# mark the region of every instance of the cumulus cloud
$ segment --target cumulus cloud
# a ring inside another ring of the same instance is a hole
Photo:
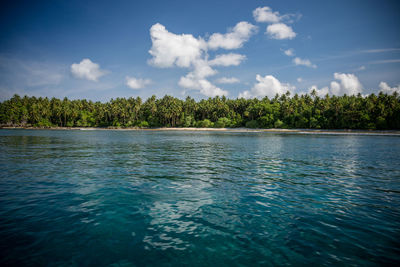
[[[315,89],[316,94],[318,95],[316,96],[323,97],[327,94],[329,94],[329,89],[328,87],[324,87],[320,89],[318,89],[318,87],[314,85],[309,88],[308,93],[311,94]]]
[[[273,12],[271,8],[267,6],[262,7],[258,7],[253,11],[253,15],[254,19],[258,22],[264,22],[272,24],[268,26],[265,33],[270,36],[270,38],[279,40],[286,39],[291,39],[295,38],[297,34],[293,31],[292,27],[288,26],[287,23],[293,23],[292,17],[297,17],[298,19],[302,16],[300,14],[298,15],[290,14],[280,15],[279,12]],[[293,56],[293,50],[289,49],[285,51],[285,54],[289,56]]]
[[[196,76],[200,78],[204,78],[210,76],[212,76],[218,73],[217,71],[210,67],[209,63],[205,60],[199,60],[194,63],[194,68],[193,72]]]
[[[310,60],[306,59],[302,59],[298,57],[297,57],[293,59],[293,63],[296,65],[301,65],[306,66],[311,68],[315,68],[318,67],[314,64],[312,64]]]
[[[204,78],[198,77],[195,72],[190,72],[189,74],[183,77],[181,77],[178,84],[182,87],[187,89],[198,90],[204,95],[210,97],[220,96],[224,96],[228,95],[228,92],[216,86]]]
[[[256,8],[253,12],[253,16],[255,20],[255,21],[259,22],[276,23],[280,21],[281,19],[279,13],[280,12],[273,12],[271,8],[267,6],[263,7],[260,7]]]
[[[210,97],[228,95],[228,92],[216,86],[206,79],[208,77],[216,74],[218,72],[209,66],[208,62],[204,60],[199,60],[194,63],[194,69],[185,76],[180,78],[178,85],[186,89],[194,90],[198,90],[204,95]]]
[[[253,12],[253,16],[255,20],[255,21],[259,22],[270,23],[276,23],[284,21],[288,23],[292,23],[297,20],[298,20],[303,16],[300,14],[286,14],[282,15],[281,16],[279,12],[273,12],[271,8],[267,6],[263,6],[265,7],[260,7],[256,8]]]
[[[311,93],[313,89],[314,90],[316,91],[318,96],[323,96],[329,93],[329,94],[336,95],[357,95],[358,93],[362,93],[363,89],[362,85],[358,79],[354,74],[336,73],[334,73],[334,78],[338,81],[333,81],[330,83],[330,87],[324,87],[320,89],[318,89],[318,87],[314,85],[309,88],[309,93]]]
[[[286,56],[294,56],[294,50],[290,48],[290,49],[285,50],[283,51]]]
[[[149,52],[153,57],[149,62],[151,64],[157,67],[171,67],[175,65],[179,67],[189,67],[202,56],[203,51],[206,47],[206,43],[202,39],[198,39],[190,34],[182,34],[180,35],[171,33],[161,24],[157,23],[151,27],[150,34],[152,42],[152,46]]]
[[[272,75],[266,75],[264,78],[260,75],[256,75],[256,80],[258,81],[254,85],[250,91],[245,91],[239,94],[239,98],[254,98],[252,97],[261,98],[267,96],[272,99],[276,94],[282,95],[288,91],[293,92],[296,88],[288,83],[282,83]]]
[[[140,89],[151,83],[151,80],[149,79],[140,79],[128,76],[126,76],[126,85],[132,89]]]
[[[72,74],[76,77],[82,79],[86,79],[88,80],[97,82],[99,78],[107,73],[107,71],[101,70],[99,64],[95,63],[94,63],[89,59],[84,59],[79,63],[75,63],[71,65],[70,69]]]
[[[219,48],[228,49],[236,49],[242,47],[244,43],[248,41],[251,36],[257,31],[257,27],[247,22],[243,21],[238,23],[237,23],[235,27],[228,31],[228,33],[224,34],[219,33],[215,33],[211,35],[208,41],[208,48],[215,50]]]
[[[271,25],[270,25],[267,27],[266,34],[268,34],[271,38],[280,40],[285,39],[292,39],[296,37],[296,34],[291,27],[283,23],[276,23]]]
[[[230,53],[228,54],[217,55],[214,60],[209,61],[209,64],[212,66],[238,66],[245,58],[246,60],[246,56],[240,54]]]
[[[301,83],[302,81],[303,83],[303,79],[300,77],[298,77],[297,80],[297,82]]]
[[[296,65],[301,65],[306,66],[311,68],[315,68],[318,67],[314,64],[312,64],[310,60],[306,59],[302,59],[298,57],[296,57],[291,61]],[[293,49],[286,49],[288,50],[283,50],[284,54],[290,57],[293,57],[295,56],[294,51]]]
[[[394,94],[392,93],[396,92],[400,94],[400,84],[394,87],[390,87],[386,82],[380,82],[379,87],[381,92],[388,94]]]
[[[231,78],[226,77],[222,77],[218,79],[217,78],[216,82],[222,84],[230,84],[239,83],[240,81],[240,80],[234,77],[229,77]]]
[[[363,88],[362,84],[360,82],[357,77],[353,74],[335,73],[334,74],[334,78],[340,82],[335,81],[331,82],[331,90],[332,94],[337,95],[341,95],[345,94],[350,95],[355,95],[362,92]]]
[[[218,95],[227,95],[228,92],[211,83],[207,78],[208,77],[216,74],[218,72],[212,67],[225,66],[237,66],[247,58],[243,55],[232,53],[218,55],[212,60],[208,61],[208,49],[233,49],[240,48],[250,37],[256,31],[257,27],[247,22],[240,22],[225,34],[216,33],[211,35],[207,42],[200,37],[197,38],[190,34],[175,34],[170,32],[162,25],[158,23],[152,26],[150,30],[150,34],[152,42],[152,46],[149,52],[153,57],[148,61],[153,66],[162,68],[173,67],[178,67],[187,68],[191,71],[187,75],[180,78],[178,85],[183,88],[191,90],[199,90],[203,95],[211,97]],[[135,81],[134,86],[137,86]]]

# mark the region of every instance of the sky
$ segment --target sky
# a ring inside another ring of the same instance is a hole
[[[370,94],[400,92],[400,2],[375,0],[275,1],[230,0],[212,1],[160,1],[156,0],[140,1],[0,1],[0,101],[8,99],[15,94],[42,97],[50,97],[104,101],[119,97],[140,97],[145,99],[153,95],[160,97],[170,95],[183,99],[190,96],[198,100],[219,95],[234,99],[238,97],[253,98],[271,97],[288,91],[292,94],[304,94],[316,89],[317,95]]]

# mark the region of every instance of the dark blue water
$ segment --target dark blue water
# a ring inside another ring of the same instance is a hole
[[[35,130],[0,130],[0,265],[99,266],[157,266],[172,265],[211,266],[306,265],[375,265],[400,263],[400,136],[318,135],[255,133],[127,131],[57,131]]]

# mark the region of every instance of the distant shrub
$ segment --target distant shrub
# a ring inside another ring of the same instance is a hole
[[[52,125],[52,123],[48,120],[46,119],[42,119],[38,121],[34,126],[39,127],[51,127]]]
[[[284,124],[281,120],[280,121],[279,119],[275,121],[274,126],[276,128],[282,128]]]
[[[194,122],[195,124],[195,122],[192,116],[185,116],[184,119],[183,127],[189,127],[193,125]]]
[[[248,121],[245,126],[248,128],[259,128],[259,125],[257,121],[255,120],[250,120],[252,121]]]
[[[267,115],[260,117],[258,121],[259,121],[260,125],[264,128],[271,128],[273,125],[274,119],[273,114],[267,114]]]
[[[141,121],[136,125],[141,128],[145,128],[149,127],[149,123],[146,121]]]
[[[230,127],[231,125],[231,120],[225,117],[223,117],[216,120],[218,121],[214,123],[214,127],[217,128],[221,128]]]
[[[379,129],[383,129],[387,128],[387,124],[385,118],[381,117],[383,116],[378,116],[380,117],[377,117],[376,122],[376,128]]]
[[[134,126],[134,122],[131,120],[125,123],[125,127],[130,127]]]
[[[206,119],[205,119],[201,121],[199,121],[196,123],[196,127],[204,128],[208,128],[213,126],[213,124],[210,120]]]

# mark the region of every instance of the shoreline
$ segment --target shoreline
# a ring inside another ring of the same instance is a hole
[[[330,134],[341,135],[339,134],[348,135],[354,134],[357,135],[385,135],[400,136],[400,130],[375,130],[331,129],[289,129],[271,128],[267,129],[255,128],[206,128],[184,127],[168,127],[146,128],[131,127],[125,128],[119,128],[85,127],[50,127],[46,128],[38,127],[10,126],[1,126],[0,129],[6,129],[35,130],[79,130],[83,131],[100,130],[128,131],[198,131],[205,132],[203,131],[226,132],[259,132],[282,133],[310,134]]]

